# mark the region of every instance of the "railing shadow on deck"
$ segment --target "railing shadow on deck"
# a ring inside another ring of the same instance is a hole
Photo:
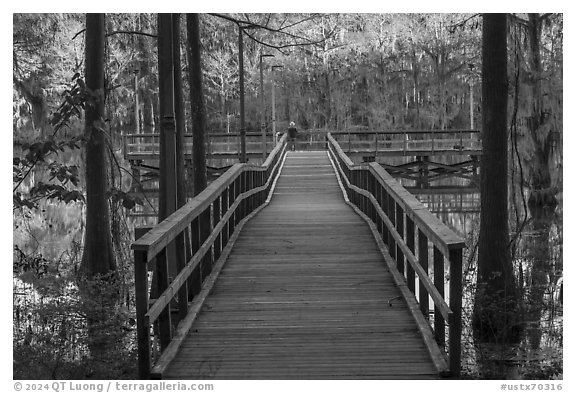
[[[357,207],[373,224],[394,262],[397,275],[418,302],[420,311],[414,309],[413,315],[421,322],[420,327],[425,337],[432,327],[429,322],[429,298],[434,303],[433,325],[433,337],[440,349],[444,360],[448,359],[447,376],[458,377],[460,373],[461,351],[462,258],[462,253],[465,246],[464,240],[445,225],[377,163],[361,164],[354,164],[346,154],[332,135],[328,134],[328,150],[341,178],[350,203]],[[445,263],[449,263],[449,294],[445,297]],[[429,258],[433,261],[433,280],[430,276]],[[448,348],[446,352],[446,324],[448,328]],[[432,258],[428,257],[432,249]]]
[[[206,288],[215,277],[211,272],[217,272],[230,251],[232,243],[245,221],[259,208],[265,204],[275,178],[278,173],[286,147],[286,137],[282,137],[263,165],[235,164],[203,191],[132,244],[134,258],[139,374],[141,380],[157,376],[175,354],[182,339],[200,310],[201,302],[188,303],[193,298],[198,299],[208,294]],[[178,271],[176,277],[168,278],[168,255],[175,255]],[[171,309],[175,306],[178,310],[178,324],[174,323]],[[150,281],[148,272],[152,265],[155,279]],[[156,299],[149,299],[151,292],[158,295]]]

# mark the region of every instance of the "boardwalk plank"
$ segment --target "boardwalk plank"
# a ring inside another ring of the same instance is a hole
[[[164,374],[164,378],[189,379],[215,378],[220,379],[405,379],[438,378],[437,372],[408,308],[386,267],[379,250],[366,223],[345,203],[331,164],[325,152],[289,152],[270,204],[245,225],[214,287],[179,352]]]

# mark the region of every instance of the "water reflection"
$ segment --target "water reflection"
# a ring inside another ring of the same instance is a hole
[[[39,201],[37,210],[16,210],[13,215],[13,244],[28,254],[40,254],[49,260],[58,260],[68,253],[72,244],[81,242],[84,230],[84,223],[83,216],[84,204],[80,202],[72,202],[68,204],[55,200],[48,200],[44,199]],[[30,173],[20,186],[18,190],[24,194],[29,193],[30,189],[40,182],[48,183],[50,177],[46,166],[39,163]],[[63,164],[80,166],[81,161],[79,151],[66,151],[59,154],[59,159]],[[80,170],[80,183],[84,184],[84,174]]]

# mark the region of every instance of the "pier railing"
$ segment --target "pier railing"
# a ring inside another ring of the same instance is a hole
[[[383,154],[396,155],[418,155],[459,154],[478,154],[481,150],[480,130],[453,129],[451,130],[396,130],[374,131],[342,131],[330,133],[346,153],[371,152],[377,155]]]
[[[329,154],[337,167],[345,190],[350,201],[371,220],[387,248],[393,262],[396,276],[418,301],[420,316],[417,309],[413,313],[418,321],[426,323],[420,328],[424,333],[433,329],[433,337],[447,360],[447,370],[451,376],[460,376],[461,348],[462,259],[462,253],[465,246],[464,240],[446,226],[377,163],[361,164],[354,164],[331,134],[327,136]],[[433,301],[433,325],[429,324],[429,299]],[[448,293],[445,293],[445,280],[449,280]],[[449,278],[445,275],[445,266],[448,266]],[[448,343],[446,343],[446,325],[448,329]],[[443,359],[435,359],[441,363]]]
[[[159,374],[153,369],[163,367],[176,352],[181,338],[178,332],[187,328],[200,309],[189,308],[189,301],[196,296],[205,296],[202,291],[211,272],[226,258],[230,248],[229,240],[233,238],[247,217],[265,202],[281,165],[286,146],[286,138],[283,137],[262,165],[236,164],[212,183],[201,193],[134,242],[131,247],[134,253],[139,373],[140,378],[145,379]],[[177,271],[174,277],[169,277],[168,258],[175,255]],[[154,278],[150,279],[149,270],[153,271]]]
[[[377,156],[454,155],[477,155],[481,153],[480,131],[476,130],[455,129],[451,130],[410,130],[354,131],[329,131],[321,129],[299,130],[296,141],[296,150],[325,150],[326,136],[329,132],[348,155]],[[159,133],[141,133],[139,134],[127,134],[123,136],[124,153],[125,159],[132,160],[159,159]],[[206,137],[208,142],[206,152],[208,158],[234,159],[239,157],[241,146],[241,139],[238,131],[228,133],[208,133]],[[245,137],[246,147],[246,153],[249,157],[256,158],[262,157],[262,133],[247,132]],[[268,153],[275,147],[274,138],[280,139],[283,133],[274,136],[270,133],[266,133],[266,148]],[[192,150],[192,134],[185,134],[185,158],[190,159]]]

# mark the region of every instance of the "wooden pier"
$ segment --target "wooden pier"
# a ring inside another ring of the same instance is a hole
[[[335,140],[328,135],[328,152],[285,152],[286,142],[284,137],[261,168],[238,163],[199,195],[133,244],[135,258],[140,374],[142,378],[217,379],[403,379],[457,377],[460,371],[461,269],[463,241],[433,216],[412,196],[377,164],[355,166],[345,155]],[[166,248],[182,235],[193,237],[184,251],[186,259],[176,277],[167,277]],[[150,284],[145,273],[153,260],[155,264],[159,297],[149,300]],[[445,295],[445,265],[450,273],[450,291]],[[434,324],[427,321],[431,309],[434,315]],[[434,265],[434,275],[427,268]]]
[[[326,152],[288,152],[284,165],[270,204],[246,224],[200,313],[174,359],[162,374],[163,378],[192,379],[209,378],[252,379],[415,378],[436,378],[438,374],[418,329],[386,265],[368,226],[345,202],[335,174]]]

